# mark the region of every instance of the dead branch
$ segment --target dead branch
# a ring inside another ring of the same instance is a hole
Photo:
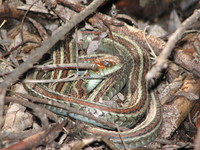
[[[158,74],[156,73],[161,71],[161,70],[166,68],[168,64],[167,65],[167,60],[173,49],[176,43],[181,37],[186,29],[190,27],[189,26],[197,21],[200,16],[200,9],[194,12],[193,15],[186,19],[182,24],[170,37],[165,47],[161,53],[158,57],[157,60],[157,64],[147,73],[146,78],[148,80],[150,80],[154,78],[155,74]]]

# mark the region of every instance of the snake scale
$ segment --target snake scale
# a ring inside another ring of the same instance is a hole
[[[51,51],[52,55],[52,59],[46,64],[53,64],[76,63],[79,59],[79,63],[84,62],[95,63],[98,67],[98,71],[86,70],[88,71],[64,70],[59,69],[47,72],[43,71],[36,71],[28,75],[28,79],[62,79],[73,73],[77,73],[82,76],[97,77],[102,77],[104,78],[83,80],[69,83],[70,82],[48,83],[27,83],[25,86],[32,95],[48,99],[49,100],[56,101],[62,104],[90,114],[103,120],[127,128],[119,133],[119,132],[96,121],[90,118],[66,111],[66,110],[47,105],[43,105],[43,106],[59,115],[71,117],[82,121],[86,123],[83,128],[85,133],[91,135],[100,135],[108,137],[118,148],[123,149],[122,139],[128,148],[135,148],[140,147],[153,141],[159,133],[162,122],[161,107],[153,92],[145,80],[145,76],[151,66],[148,51],[144,49],[135,41],[131,37],[116,30],[109,34],[105,38],[99,39],[102,33],[98,30],[90,31],[85,29],[81,29],[82,39],[78,44],[74,39],[62,41],[55,45]],[[82,55],[77,59],[77,51],[87,50],[91,42],[96,40],[99,48],[90,54]],[[114,106],[111,99],[121,91],[124,93],[125,97],[119,106],[117,101]],[[76,96],[80,94],[85,96]]]

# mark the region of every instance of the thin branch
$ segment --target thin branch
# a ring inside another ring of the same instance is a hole
[[[82,80],[101,79],[105,79],[105,77],[100,77],[102,76],[98,77],[90,77],[88,76],[84,77],[78,76],[76,73],[75,76],[71,77],[72,76],[60,79],[45,79],[41,80],[35,79],[26,79],[22,82],[25,83],[51,83],[66,82],[75,81]]]
[[[74,63],[69,63],[67,64],[59,64],[43,65],[33,67],[36,68],[38,70],[47,70],[62,69],[78,69],[76,68],[81,69],[86,69],[97,70],[97,65],[89,63],[78,63],[80,64]]]
[[[15,50],[16,50],[20,47],[23,46],[28,43],[36,43],[32,41],[27,40],[29,41],[25,41],[21,43],[20,43],[14,47],[12,47],[9,51],[5,53],[1,56],[0,57],[1,58],[3,58],[7,56],[12,52]],[[38,44],[37,42],[36,44]]]
[[[4,27],[2,26],[8,21],[4,20],[2,20],[4,21],[0,24],[0,28]]]
[[[158,72],[159,72],[163,69],[167,67],[167,59],[170,55],[176,43],[181,37],[185,30],[190,27],[190,25],[198,21],[198,19],[200,16],[200,9],[198,9],[188,18],[184,21],[180,27],[172,34],[167,43],[165,47],[159,56],[158,55],[157,64],[147,73],[146,78],[148,81],[154,78],[157,73]]]
[[[36,1],[30,5],[30,6],[25,13],[22,19],[21,28],[20,32],[21,30],[21,37],[23,43],[24,41],[23,31],[23,27],[25,20],[25,19],[28,14],[30,9],[38,2],[40,1],[38,0]]]
[[[149,53],[153,56],[153,60],[154,60],[158,57],[157,56],[154,51],[150,44],[149,44],[148,40],[146,36],[146,31],[148,27],[147,25],[144,30],[144,38],[148,46],[151,53]]]
[[[5,131],[1,133],[0,134],[1,140],[3,141],[5,140],[10,141],[14,141],[14,140],[16,141],[21,140],[30,136],[37,133],[43,131],[41,130],[45,130],[44,129],[40,127],[36,129],[31,129],[23,131],[15,131],[15,132],[11,130],[12,131]]]
[[[17,68],[11,74],[6,77],[5,76],[5,80],[0,84],[0,118],[3,118],[4,106],[4,100],[7,88],[9,86],[16,82],[20,76],[22,74],[32,67],[33,67],[34,64],[38,62],[43,55],[61,39],[77,24],[81,22],[83,20],[89,15],[97,9],[105,0],[94,0],[88,7],[79,13],[74,16],[71,20],[62,26],[63,27],[58,28],[57,32],[46,41],[44,41],[41,47],[37,48],[35,52],[32,53],[28,59]],[[3,123],[3,120],[0,120],[0,128]]]

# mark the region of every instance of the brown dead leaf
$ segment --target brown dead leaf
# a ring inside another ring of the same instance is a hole
[[[38,47],[39,45],[40,47],[41,40],[39,36],[35,34],[29,33],[31,32],[26,31],[26,29],[22,28],[24,29],[23,34],[24,42],[29,41],[30,41],[30,42],[26,44],[21,48],[22,52],[27,53],[28,53],[33,49]],[[21,43],[22,43],[21,34],[20,30],[22,29],[20,27],[22,26],[18,26],[16,27],[9,31],[11,32],[8,33],[8,37],[12,39],[14,39],[12,45],[11,43],[10,49],[16,46]]]
[[[33,43],[28,43],[24,46],[22,48],[22,52],[27,53],[28,53],[32,50],[40,46],[41,41],[40,37],[34,34],[32,34],[28,32],[24,32],[23,35],[24,33],[24,41],[30,41]]]

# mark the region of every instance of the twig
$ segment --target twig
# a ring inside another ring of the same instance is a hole
[[[5,53],[1,56],[0,57],[1,58],[3,58],[7,56],[12,52],[22,46],[23,46],[28,43],[36,43],[32,41],[27,40],[29,41],[25,41],[21,43],[20,43],[14,47],[12,47],[9,51]],[[38,44],[38,43],[37,42],[37,44]]]
[[[120,139],[122,143],[125,150],[127,150],[128,149],[125,142],[123,137],[121,136],[121,132],[119,127],[120,126],[116,125]]]
[[[90,76],[82,77],[78,76],[80,75],[75,74],[75,75],[71,77],[72,76],[69,76],[65,78],[59,79],[45,79],[41,80],[35,79],[26,79],[22,82],[25,83],[51,83],[66,82],[75,81],[82,80],[101,79],[105,79],[105,77],[88,77]]]
[[[41,47],[37,48],[35,52],[32,53],[28,59],[17,68],[11,74],[6,77],[5,78],[4,83],[3,81],[0,85],[0,118],[3,118],[4,104],[4,100],[7,88],[9,86],[17,81],[21,74],[22,74],[32,67],[33,67],[34,64],[38,62],[43,55],[57,42],[65,36],[67,32],[69,32],[75,25],[79,23],[83,20],[89,15],[97,9],[105,0],[94,0],[89,6],[78,14],[77,14],[68,22],[63,26],[59,28],[58,28],[57,32],[46,41],[44,41]],[[3,123],[3,120],[0,120],[0,128]]]
[[[153,59],[154,61],[157,57],[157,56],[154,51],[150,44],[149,44],[148,40],[146,36],[146,31],[148,27],[147,25],[144,30],[144,38],[151,52],[152,57],[153,55]]]
[[[5,131],[1,133],[0,134],[1,140],[4,141],[4,140],[11,141],[16,141],[21,140],[30,136],[37,133],[42,131],[43,130],[45,129],[38,127],[40,128],[35,129],[31,129],[23,131],[17,131],[13,132],[12,130],[10,131]]]
[[[0,61],[1,61],[7,65],[9,66],[16,67],[15,65],[8,62],[4,59],[3,60],[0,56]]]
[[[197,9],[190,17],[186,19],[178,29],[172,34],[167,43],[165,47],[159,56],[158,55],[157,64],[147,73],[146,78],[148,81],[154,78],[157,73],[158,72],[159,72],[163,69],[167,67],[167,59],[171,53],[176,43],[181,37],[184,32],[189,26],[197,21],[200,16],[200,9]]]
[[[22,19],[21,28],[21,38],[23,43],[24,41],[23,31],[23,27],[25,20],[25,19],[28,14],[30,9],[38,2],[40,1],[38,0],[34,2],[33,2],[27,10]]]
[[[36,68],[38,70],[47,70],[62,69],[78,69],[76,68],[81,69],[86,69],[97,70],[97,65],[89,63],[78,63],[80,64],[74,63],[69,63],[67,64],[59,64],[45,65],[37,66],[33,67]]]
[[[0,28],[4,27],[2,26],[8,21],[4,20],[2,20],[4,21],[0,24]]]

